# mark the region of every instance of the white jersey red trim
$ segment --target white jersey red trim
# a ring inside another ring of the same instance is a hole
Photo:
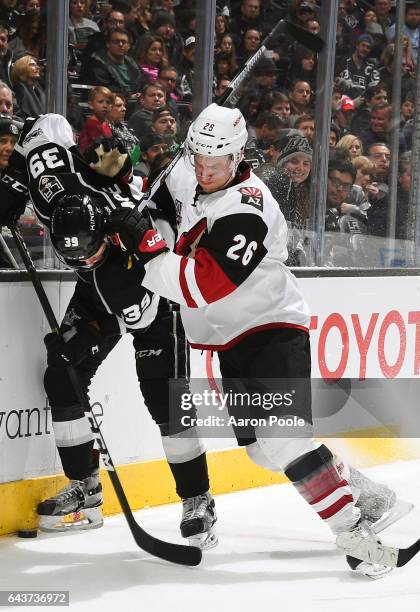
[[[264,183],[247,169],[237,181],[228,188],[209,194],[198,192],[194,172],[183,157],[166,180],[166,188],[176,208],[179,230],[175,251],[163,254],[147,263],[143,285],[152,291],[181,304],[182,319],[188,339],[192,347],[219,350],[230,348],[246,335],[267,329],[291,327],[309,331],[309,309],[297,285],[296,279],[284,263],[287,258],[287,225],[277,203]]]

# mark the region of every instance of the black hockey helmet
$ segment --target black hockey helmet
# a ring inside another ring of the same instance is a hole
[[[53,211],[51,218],[51,240],[58,256],[65,264],[73,268],[87,268],[91,269],[96,266],[86,266],[85,261],[96,253],[104,242],[105,238],[105,229],[106,215],[99,201],[88,195],[75,194],[62,197]]]

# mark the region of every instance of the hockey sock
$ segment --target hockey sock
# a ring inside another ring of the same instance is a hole
[[[338,471],[335,458],[325,445],[321,445],[319,448],[299,458],[288,466],[285,470],[285,474],[292,482],[299,493],[328,525],[334,533],[349,530],[355,525],[360,517],[360,510],[355,507],[355,503],[350,486]]]
[[[182,463],[168,463],[176,483],[176,491],[180,498],[184,499],[197,496],[206,492],[209,490],[209,481],[206,457],[206,452],[197,457]]]

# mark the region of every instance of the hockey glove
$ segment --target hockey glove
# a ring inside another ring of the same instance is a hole
[[[126,148],[123,142],[115,138],[101,137],[95,141],[84,153],[84,157],[86,161],[93,170],[101,175],[126,182],[130,182],[132,177],[132,164]]]
[[[7,226],[14,225],[16,221],[23,213],[27,202],[29,198],[29,194],[25,182],[25,174],[13,170],[4,170],[0,182],[0,226]]]
[[[107,228],[107,233],[112,234],[118,233],[122,248],[123,247],[131,254],[136,255],[139,261],[144,265],[150,260],[164,252],[168,251],[167,243],[153,226],[148,213],[140,212],[135,208],[130,209],[122,208],[112,212]]]
[[[66,342],[62,334],[50,333],[44,337],[44,341],[47,351],[47,363],[49,367],[60,368],[64,368],[70,365],[77,366],[87,358],[92,356],[99,352],[104,342],[104,338],[100,335],[92,324],[87,323],[79,325],[77,330],[74,328],[70,328],[74,333]]]

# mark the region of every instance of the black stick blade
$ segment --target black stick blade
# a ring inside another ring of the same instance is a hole
[[[202,559],[202,551],[196,547],[172,543],[160,540],[141,529],[132,530],[135,540],[139,547],[150,554],[167,561],[182,565],[191,566],[195,566],[199,565]]]
[[[321,51],[324,46],[324,42],[319,36],[312,33],[304,29],[289,21],[285,21],[286,27],[285,27],[287,34],[296,40],[300,44],[317,53]]]
[[[420,550],[420,538],[409,547],[400,549],[398,553],[398,557],[396,565],[397,567],[401,567],[408,563]]]

